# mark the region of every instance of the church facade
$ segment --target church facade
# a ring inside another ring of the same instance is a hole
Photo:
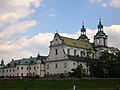
[[[98,31],[94,37],[94,42],[92,43],[89,42],[89,39],[86,34],[86,29],[83,23],[81,30],[81,35],[77,38],[79,39],[75,39],[61,36],[57,33],[55,34],[54,38],[50,43],[49,49],[50,48],[49,54],[46,60],[46,73],[47,75],[50,74],[67,73],[71,71],[71,69],[75,69],[77,66],[81,64],[82,65],[84,70],[87,73],[85,74],[89,74],[89,72],[88,68],[86,64],[88,56],[93,60],[98,59],[99,59],[101,52],[105,51],[106,50],[108,51],[109,49],[107,45],[107,41],[108,37],[104,32],[103,30],[103,26],[100,18],[98,26]]]
[[[58,74],[62,73],[66,73],[71,72],[71,69],[75,69],[78,65],[82,65],[84,70],[85,72],[86,70],[86,74],[89,75],[89,70],[86,64],[88,57],[92,60],[95,60],[100,58],[101,52],[105,51],[109,51],[110,52],[115,50],[115,48],[108,47],[108,36],[104,33],[103,26],[100,19],[99,21],[98,28],[96,35],[94,35],[94,42],[92,43],[89,42],[89,39],[86,34],[86,29],[83,23],[81,30],[81,34],[78,38],[78,39],[69,38],[67,37],[61,36],[57,33],[55,34],[53,39],[50,43],[49,50],[49,55],[47,56],[40,56],[38,53],[37,57],[24,58],[22,59],[17,60],[13,60],[6,65],[4,65],[4,61],[2,59],[0,66],[0,76],[32,76],[37,75],[41,77],[44,77],[44,75]]]

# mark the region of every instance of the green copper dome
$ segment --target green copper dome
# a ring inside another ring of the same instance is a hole
[[[84,21],[81,29],[81,34],[79,38],[78,39],[78,40],[89,41],[89,39],[86,35],[86,30],[84,26]]]
[[[82,25],[81,32],[86,32],[86,30],[84,26],[85,25]]]
[[[102,26],[101,22],[99,22],[98,28],[103,28],[103,24]]]

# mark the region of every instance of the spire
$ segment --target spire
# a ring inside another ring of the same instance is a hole
[[[82,28],[84,28],[84,20],[82,23]]]
[[[38,51],[37,60],[40,60],[40,55]]]
[[[84,26],[84,20],[82,23],[81,34],[79,38],[78,39],[78,40],[89,41],[89,39],[86,35],[86,28]]]
[[[103,31],[103,26],[101,22],[101,18],[99,18],[98,30],[99,31]]]
[[[4,61],[2,57],[1,64],[2,68],[4,65]]]
[[[81,34],[82,35],[86,35],[86,30],[84,26],[84,20],[82,23]]]
[[[37,57],[40,57],[39,51]]]

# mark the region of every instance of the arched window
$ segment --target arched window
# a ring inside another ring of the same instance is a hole
[[[58,55],[58,49],[55,49],[55,55]]]
[[[66,61],[64,64],[64,68],[68,67],[67,66]]]
[[[47,69],[49,69],[49,64],[47,64]]]
[[[70,49],[67,49],[67,54],[70,55]]]
[[[58,67],[58,65],[56,63],[55,66],[56,70]]]
[[[74,56],[76,56],[76,50],[74,50]]]

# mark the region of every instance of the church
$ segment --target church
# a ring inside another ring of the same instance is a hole
[[[71,69],[75,69],[78,65],[82,65],[84,70],[85,70],[87,75],[89,75],[89,70],[86,64],[88,56],[91,60],[95,60],[99,59],[100,56],[103,51],[114,52],[118,50],[113,47],[108,47],[108,37],[105,33],[103,29],[103,25],[102,24],[101,19],[99,19],[98,28],[96,35],[94,35],[94,42],[92,43],[88,40],[91,40],[87,37],[86,33],[86,29],[83,22],[83,24],[81,30],[81,35],[76,39],[60,36],[59,33],[55,33],[53,40],[50,42],[49,51],[49,55],[47,56],[40,56],[38,53],[37,57],[24,58],[19,60],[13,60],[6,65],[4,65],[4,61],[2,59],[0,66],[0,76],[23,76],[21,77],[25,76],[25,77],[29,76],[33,76],[37,75],[40,77],[44,77],[44,75],[50,75],[63,73],[67,73],[71,71]]]
[[[86,29],[83,23],[81,30],[81,35],[77,38],[79,39],[67,38],[69,37],[60,36],[57,32],[54,37],[54,38],[50,43],[50,49],[48,57],[46,59],[45,63],[46,70],[46,74],[54,74],[63,73],[67,73],[71,71],[71,69],[75,69],[77,66],[81,64],[82,65],[84,70],[88,71],[88,67],[86,65],[88,55],[92,60],[99,59],[99,57],[102,51],[109,50],[109,49],[107,45],[107,41],[108,37],[104,32],[103,30],[103,26],[100,18],[98,26],[98,31],[94,37],[94,42],[92,43],[88,41],[91,40],[87,37],[86,33]],[[89,74],[89,72],[86,73]]]

